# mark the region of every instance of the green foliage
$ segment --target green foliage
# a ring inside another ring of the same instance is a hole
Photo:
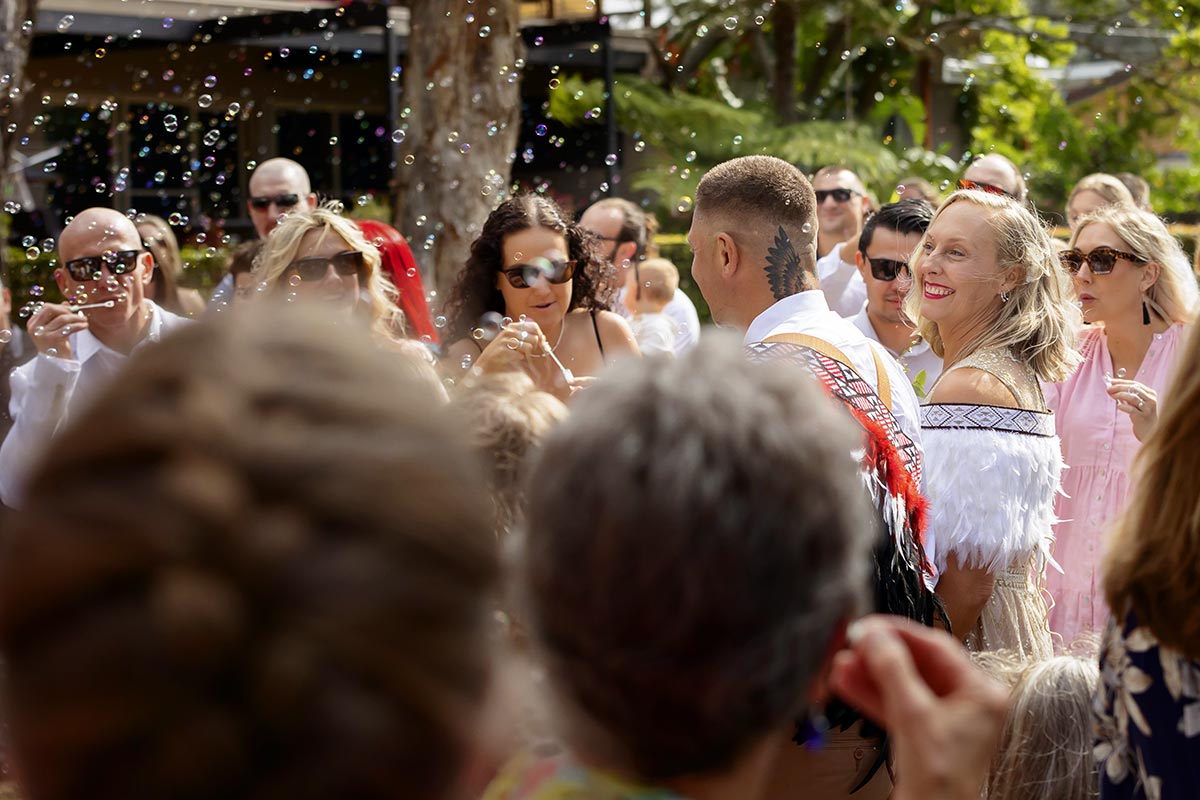
[[[634,189],[655,191],[669,211],[687,214],[699,178],[709,166],[739,155],[772,154],[810,171],[832,162],[851,165],[884,202],[890,198],[898,179],[915,170],[936,181],[949,177],[956,167],[953,161],[913,147],[902,151],[883,144],[871,127],[824,120],[777,126],[762,108],[735,109],[720,101],[678,91],[666,91],[644,80],[622,76],[615,88],[615,104],[620,126],[641,143],[652,145],[660,160],[631,178]],[[550,95],[549,113],[567,125],[603,124],[590,110],[603,105],[603,86],[599,81],[585,82],[576,76],[568,76]]]

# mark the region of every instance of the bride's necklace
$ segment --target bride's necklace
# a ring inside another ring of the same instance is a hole
[[[565,332],[566,322],[566,318],[564,317],[560,326],[560,332],[556,342],[550,349],[549,353],[533,353],[531,357],[541,358],[545,358],[554,353],[561,342]]]

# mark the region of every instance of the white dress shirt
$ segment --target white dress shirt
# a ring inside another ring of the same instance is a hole
[[[931,349],[928,343],[918,338],[916,343],[901,355],[884,345],[890,355],[897,361],[908,376],[910,383],[916,380],[921,372],[925,373],[923,388],[926,395],[930,390],[943,370],[943,361]],[[880,340],[870,319],[865,304],[863,308],[852,320],[853,324],[871,340],[879,342]]]
[[[700,324],[697,311],[691,300],[682,290],[677,288],[672,299],[662,311],[676,323],[677,331],[674,341],[674,351],[676,356],[680,356],[697,343],[700,335]],[[624,302],[626,290],[623,286],[618,293],[613,309],[627,319],[632,319],[632,315],[626,307]]]
[[[104,389],[124,365],[128,357],[105,346],[87,329],[69,335],[70,349],[76,358],[68,359],[40,354],[12,372],[10,408],[13,426],[0,448],[0,501],[11,507],[19,506],[31,471],[56,434],[92,399]],[[192,321],[161,309],[149,300],[151,314],[146,337],[134,347],[135,351],[149,342],[154,342]]]
[[[868,339],[852,322],[831,311],[821,290],[809,290],[780,300],[758,316],[747,329],[744,339],[746,345],[762,342],[775,335],[785,333],[807,334],[828,342],[846,355],[859,375],[877,391],[879,383],[872,349],[878,353],[890,379],[892,398],[892,411],[901,429],[920,448],[921,432],[918,400],[910,382],[902,368],[880,343]]]
[[[829,308],[844,317],[853,317],[861,309],[867,298],[866,286],[854,262],[845,262],[841,258],[843,243],[836,246],[828,253],[817,261],[816,268],[821,290],[825,295]]]

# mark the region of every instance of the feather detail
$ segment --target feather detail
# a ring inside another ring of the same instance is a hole
[[[1035,436],[996,430],[968,429],[924,429],[922,438],[925,449],[925,486],[930,506],[929,523],[934,550],[931,556],[939,574],[945,569],[948,555],[952,552],[965,566],[982,567],[994,573],[1004,570],[1016,557],[1036,552],[1047,561],[1055,522],[1054,498],[1059,489],[1063,464],[1058,437]]]

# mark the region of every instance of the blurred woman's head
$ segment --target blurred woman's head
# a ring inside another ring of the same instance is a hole
[[[959,190],[942,202],[911,261],[914,278],[904,309],[917,324],[918,331],[939,356],[945,352],[945,340],[954,336],[960,357],[982,349],[1007,348],[1021,361],[1030,365],[1040,380],[1053,381],[1065,379],[1079,359],[1074,347],[1079,323],[1079,311],[1046,229],[1034,214],[1012,198],[977,190]]]
[[[505,201],[489,215],[478,238],[473,242],[470,255],[445,305],[448,321],[446,341],[452,342],[468,338],[489,312],[516,319],[523,316],[552,331],[567,312],[576,308],[610,309],[614,285],[613,267],[599,256],[591,236],[564,214],[554,201],[536,194],[522,194]]]
[[[843,412],[829,403],[808,375],[787,364],[755,364],[744,358],[737,341],[714,334],[681,360],[665,363],[626,362],[615,366],[607,379],[577,396],[570,417],[545,440],[531,476],[522,581],[530,630],[564,710],[563,731],[567,744],[593,764],[650,782],[722,772],[763,743],[786,740],[797,711],[822,700],[818,674],[840,629],[864,604],[873,527],[852,452],[858,442]]]
[[[1072,656],[1060,656],[1026,666],[1015,672],[1011,703],[985,788],[986,800],[1092,800],[1100,795],[1096,762],[1093,756],[1092,698],[1097,688],[1099,673],[1096,660]]]
[[[1117,205],[1136,207],[1134,197],[1128,188],[1117,177],[1104,173],[1093,173],[1080,180],[1073,189],[1067,204],[1067,217],[1069,226],[1073,232],[1083,217],[1106,206]]]
[[[489,679],[489,599],[499,576],[489,516],[475,460],[427,387],[396,366],[405,356],[370,346],[365,332],[322,324],[303,309],[254,308],[190,327],[132,359],[126,373],[54,442],[46,467],[33,480],[25,513],[4,531],[0,577],[0,642],[7,685],[5,714],[24,787],[30,800],[75,800],[82,797],[227,798],[452,798],[470,750]]]
[[[1183,248],[1157,215],[1126,205],[1109,205],[1080,219],[1072,235],[1071,249],[1063,263],[1072,272],[1077,295],[1082,305],[1084,319],[1089,323],[1110,322],[1123,317],[1141,318],[1142,302],[1160,318],[1172,323],[1194,321],[1200,299],[1200,291]]]
[[[202,303],[200,307],[191,302],[185,302],[181,296],[181,287],[184,267],[178,240],[167,221],[157,216],[148,214],[138,214],[134,222],[145,246],[154,257],[155,269],[146,292],[148,298],[161,307],[173,313],[183,315],[193,315],[203,310]]]
[[[292,213],[283,218],[266,240],[255,261],[252,278],[257,293],[299,301],[314,301],[349,312],[361,312],[369,321],[371,330],[385,339],[401,339],[404,332],[403,314],[396,305],[396,289],[382,274],[380,252],[364,238],[359,228],[341,215],[339,204],[329,203],[308,211]]]

